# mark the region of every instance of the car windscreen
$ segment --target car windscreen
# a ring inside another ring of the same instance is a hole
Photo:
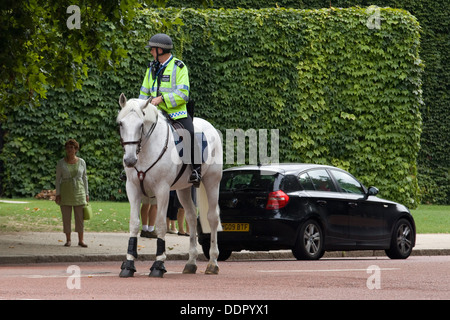
[[[267,173],[261,174],[261,172],[256,170],[254,171],[246,170],[241,171],[234,171],[224,172],[221,182],[220,189],[221,192],[226,191],[273,191],[274,184],[279,174],[277,173]]]

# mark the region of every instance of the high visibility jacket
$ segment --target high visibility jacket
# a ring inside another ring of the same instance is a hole
[[[163,96],[163,101],[157,107],[167,112],[172,119],[179,119],[187,117],[187,113],[186,104],[189,99],[189,77],[187,68],[182,61],[172,56],[168,64],[159,71],[157,75],[158,70],[152,71],[152,67],[147,68],[146,74],[141,87],[139,98],[142,99],[148,99],[150,96],[155,97],[159,94]],[[154,76],[159,79],[153,79]]]

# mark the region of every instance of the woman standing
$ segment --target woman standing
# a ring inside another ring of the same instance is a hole
[[[71,246],[71,228],[72,208],[73,208],[75,220],[75,230],[78,234],[79,240],[78,245],[82,247],[87,247],[83,240],[84,223],[83,210],[84,205],[89,202],[88,185],[86,170],[86,164],[84,160],[76,156],[79,149],[79,143],[74,139],[70,139],[65,144],[66,157],[58,161],[56,169],[56,202],[61,208],[63,223],[63,230],[66,235],[66,242],[64,246]]]

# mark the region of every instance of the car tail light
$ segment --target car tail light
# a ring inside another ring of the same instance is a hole
[[[268,202],[267,200],[266,208],[267,210],[271,210],[280,209],[286,206],[289,200],[289,196],[281,190],[277,191],[275,191],[270,193],[268,197]]]

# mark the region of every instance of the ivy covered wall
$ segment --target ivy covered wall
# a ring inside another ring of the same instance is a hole
[[[364,7],[374,5],[382,7],[400,8],[406,10],[416,17],[421,27],[421,41],[420,56],[424,63],[424,73],[422,77],[423,103],[420,109],[423,120],[421,139],[421,147],[418,158],[418,175],[422,203],[450,204],[450,119],[448,115],[450,111],[450,96],[449,92],[450,80],[450,50],[450,1],[445,0],[310,0],[213,0],[212,8],[269,8],[282,7],[299,9],[340,8],[359,6]],[[166,6],[202,8],[201,2],[194,0],[170,0]]]
[[[196,102],[196,115],[207,119],[223,132],[231,128],[280,129],[280,162],[310,162],[336,165],[352,172],[366,184],[379,186],[381,196],[415,208],[419,195],[416,164],[421,130],[421,75],[423,64],[419,57],[420,27],[415,17],[402,10],[386,8],[381,9],[381,28],[367,26],[374,12],[363,8],[309,10],[279,9],[240,9],[202,10],[169,8],[164,10],[144,10],[134,21],[134,31],[120,38],[128,53],[128,58],[115,67],[117,71],[101,73],[91,70],[82,90],[70,93],[54,89],[38,109],[20,108],[12,110],[2,128],[6,133],[1,157],[5,170],[2,178],[3,192],[8,196],[30,196],[45,188],[53,188],[56,161],[63,155],[63,144],[68,138],[75,137],[81,144],[80,156],[86,160],[92,199],[125,199],[124,185],[119,179],[122,152],[115,122],[118,96],[122,91],[129,97],[137,97],[150,56],[144,47],[150,36],[156,32],[167,31],[175,41],[175,54],[189,66],[192,94]],[[168,31],[159,23],[163,17],[181,18],[183,25],[176,25]],[[120,31],[113,26],[105,23],[103,31],[106,47],[110,38]]]

